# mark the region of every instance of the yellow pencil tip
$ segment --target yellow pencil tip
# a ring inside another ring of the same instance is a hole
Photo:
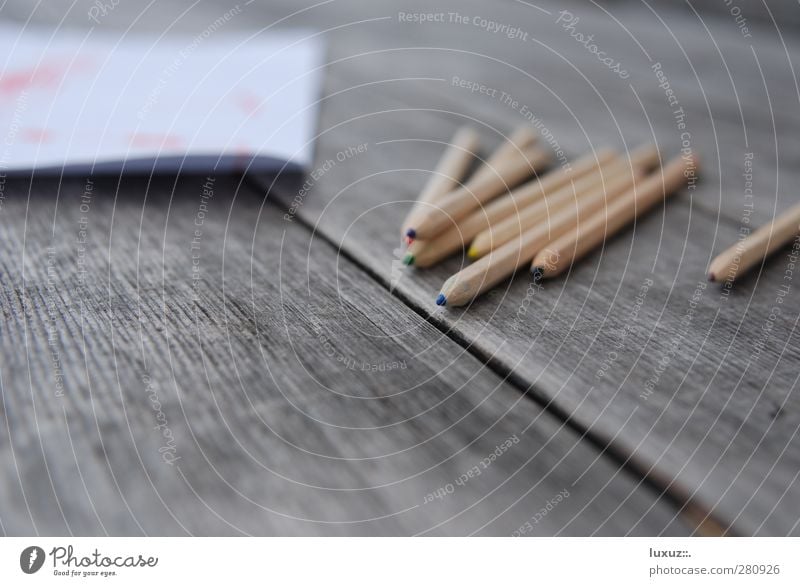
[[[467,257],[471,260],[473,260],[478,259],[480,255],[478,250],[473,246],[472,246],[468,249],[467,253]]]

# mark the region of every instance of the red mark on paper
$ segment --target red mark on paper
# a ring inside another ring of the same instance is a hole
[[[24,128],[20,130],[19,139],[23,142],[35,144],[42,144],[52,142],[53,138],[53,133],[49,130],[45,128]]]
[[[59,66],[45,64],[37,67],[12,72],[0,78],[0,95],[16,95],[26,90],[39,89],[52,89],[58,85],[64,72],[63,68]]]
[[[55,89],[59,86],[66,74],[88,74],[96,69],[96,65],[91,57],[82,55],[76,57],[72,63],[66,62],[46,62],[34,67],[26,68],[10,72],[0,77],[0,96],[15,96],[25,91],[38,90],[50,90]]]
[[[259,95],[247,90],[239,92],[234,98],[237,105],[247,116],[253,116],[257,115],[262,107],[262,101]]]
[[[251,156],[253,152],[253,148],[251,147],[249,143],[239,141],[241,142],[236,143],[232,150],[235,155],[243,157]]]
[[[249,165],[253,158],[253,149],[247,144],[240,142],[233,147],[232,152],[235,162],[234,164],[241,168],[245,168]]]

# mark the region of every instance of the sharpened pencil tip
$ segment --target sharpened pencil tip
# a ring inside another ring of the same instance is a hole
[[[715,282],[716,280],[716,276],[714,272],[709,272],[708,275],[708,280],[711,282]]]
[[[476,248],[471,246],[468,250],[467,253],[467,257],[471,260],[475,260],[479,257],[479,253]]]
[[[544,269],[541,267],[533,267],[531,270],[531,274],[533,281],[537,283],[543,279],[544,273]]]
[[[407,228],[406,234],[407,238],[411,239],[412,240],[416,238],[416,232],[413,228],[409,228],[408,230]]]
[[[436,304],[440,306],[445,306],[447,301],[447,300],[444,294],[440,293],[437,297],[436,300]]]
[[[408,253],[404,256],[403,261],[404,265],[408,266],[413,265],[415,258],[413,254]]]

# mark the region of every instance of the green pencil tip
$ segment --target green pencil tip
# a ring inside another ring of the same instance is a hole
[[[408,253],[404,256],[403,261],[403,263],[408,266],[413,265],[415,258],[413,254]]]

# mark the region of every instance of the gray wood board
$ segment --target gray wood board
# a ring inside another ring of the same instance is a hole
[[[753,221],[761,223],[798,200],[788,187],[799,179],[797,168],[798,95],[794,73],[782,44],[765,30],[752,42],[739,39],[707,18],[701,25],[686,17],[679,21],[673,13],[618,15],[628,31],[606,16],[592,18],[592,12],[581,12],[580,32],[594,35],[607,53],[620,56],[631,77],[623,81],[605,68],[551,18],[506,14],[505,21],[526,23],[530,41],[510,41],[500,35],[476,34],[473,27],[401,25],[395,19],[372,24],[360,35],[345,35],[331,46],[331,75],[338,83],[335,90],[370,82],[370,89],[415,107],[446,110],[496,125],[524,123],[524,118],[499,99],[452,87],[453,76],[507,93],[534,113],[564,148],[579,154],[600,143],[629,147],[643,141],[656,140],[667,156],[681,147],[683,130],[678,128],[674,110],[650,65],[658,61],[682,107],[692,149],[703,157],[705,181],[714,186],[698,193],[697,206],[737,222],[742,220],[745,153],[753,153]],[[377,81],[420,77],[402,84],[386,84],[388,95]]]
[[[337,1],[303,11],[314,2],[271,2],[268,6],[253,2],[226,25],[230,28],[266,26],[287,15],[298,13],[283,23],[334,29],[329,33],[331,56],[336,59],[375,49],[430,46],[445,50],[385,53],[353,59],[329,67],[327,94],[353,85],[409,76],[436,76],[445,80],[454,73],[473,74],[489,83],[519,92],[571,154],[583,153],[591,143],[633,143],[652,137],[646,126],[653,120],[653,132],[661,144],[673,150],[679,143],[671,113],[638,46],[615,21],[586,4],[569,3],[565,6],[580,16],[584,34],[595,34],[609,53],[621,51],[632,74],[631,82],[645,107],[641,106],[629,87],[614,78],[552,21],[561,5],[539,2],[549,15],[521,2],[493,3],[491,13],[480,3],[428,3],[416,2],[363,4]],[[659,260],[671,256],[691,278],[676,281],[680,296],[672,295],[663,319],[672,315],[672,324],[685,312],[686,281],[693,285],[706,259],[730,240],[735,224],[722,222],[716,242],[681,249],[686,230],[717,234],[716,213],[738,223],[742,214],[741,164],[745,151],[756,151],[757,221],[761,221],[790,202],[775,196],[781,186],[794,183],[792,130],[798,125],[791,113],[797,91],[780,41],[769,27],[757,29],[754,44],[774,106],[771,112],[750,45],[740,42],[738,29],[726,16],[703,19],[714,39],[685,11],[672,11],[668,4],[652,3],[691,57],[691,68],[661,21],[645,8],[628,2],[610,11],[663,65],[689,114],[694,144],[706,160],[705,184],[694,196],[690,229],[666,225]],[[322,217],[319,228],[333,243],[345,242],[345,252],[383,281],[389,282],[397,224],[404,210],[402,201],[412,198],[424,179],[424,173],[397,171],[401,168],[431,169],[440,151],[438,145],[424,142],[375,148],[376,137],[445,140],[463,116],[473,116],[504,131],[520,122],[519,117],[498,103],[467,97],[440,82],[403,81],[370,85],[365,91],[353,91],[323,104],[323,127],[331,130],[320,138],[318,162],[351,143],[370,142],[369,153],[327,175],[299,209],[298,216],[311,223]],[[466,343],[475,340],[473,348],[499,372],[512,367],[515,384],[524,388],[534,380],[540,400],[559,399],[550,405],[563,415],[570,413],[582,390],[577,380],[592,380],[594,369],[582,363],[574,374],[569,361],[576,364],[588,346],[586,337],[569,342],[564,368],[547,362],[554,349],[541,350],[537,337],[535,357],[526,355],[526,370],[515,363],[538,333],[522,327],[515,310],[524,298],[526,285],[524,277],[511,286],[503,304],[511,307],[494,312],[487,309],[488,300],[456,320],[434,312],[432,318],[442,329],[456,325],[451,334]],[[602,321],[619,285],[620,259],[628,258],[630,235],[614,240],[602,260],[612,270],[610,287],[590,284],[597,259],[580,267],[572,279],[556,281],[557,291],[535,292],[525,318],[554,306],[559,308],[541,329],[557,340],[568,332],[554,329],[558,315],[575,316],[600,329],[600,340],[619,340],[620,320]],[[777,464],[763,486],[770,492],[754,494],[752,501],[762,501],[739,517],[737,503],[747,499],[762,479],[745,474],[727,492],[706,482],[696,496],[710,506],[725,493],[717,512],[744,529],[783,534],[793,526],[796,505],[793,470],[785,467],[772,450],[766,459]],[[103,17],[101,29],[198,32],[235,4],[192,5],[189,1],[143,7],[122,3]],[[474,27],[396,26],[397,10],[441,10],[457,10],[467,15],[484,14],[498,21],[519,24],[539,42],[535,51]],[[34,6],[15,1],[4,5],[3,13],[17,19],[85,26],[90,2],[51,4]],[[622,357],[615,362],[604,391],[593,390],[590,396],[602,429],[596,429],[595,418],[574,420],[602,442],[618,420],[610,406],[606,411],[603,397],[615,396],[617,382],[634,359]],[[430,299],[445,276],[455,268],[453,263],[434,272],[403,278],[396,292],[414,305],[417,312],[431,313]],[[749,312],[740,304],[729,323],[745,316],[743,330],[763,317],[752,310],[771,296],[775,285],[764,278],[739,286],[734,298],[751,300]],[[662,324],[661,336],[671,343],[670,321],[659,321],[664,284],[661,279],[650,291],[637,321],[645,333]],[[368,114],[388,106],[395,108],[419,107],[454,111],[454,116],[420,111],[375,116],[378,121],[333,127],[348,116]],[[643,257],[633,256],[616,302],[629,304],[642,277],[633,262]],[[664,459],[651,472],[664,487],[684,462]],[[711,444],[698,452],[706,462],[722,449],[726,433],[713,426]],[[647,473],[660,437],[653,436],[642,447],[648,452],[641,457],[636,450],[637,464]],[[677,476],[680,488],[692,495],[700,477],[683,469]],[[789,410],[774,411],[782,426],[776,445],[790,441],[791,423],[786,422]],[[718,43],[735,80],[729,83],[712,53]],[[725,353],[726,341],[708,338],[717,349],[711,354],[710,363],[724,356],[735,364],[737,359]],[[785,381],[785,359],[775,371],[784,388],[763,393],[788,395],[792,386]],[[740,398],[743,393],[715,381],[712,394]],[[738,449],[755,443],[740,439],[734,450],[734,467],[750,460]],[[694,449],[692,441],[669,445],[668,454],[678,456]],[[660,218],[654,216],[641,225],[641,234],[653,239],[653,222],[660,229]],[[629,442],[611,442],[623,459],[632,453]],[[737,416],[717,404],[697,413]],[[452,48],[483,52],[489,57],[472,59],[463,53],[453,54]],[[499,347],[500,332],[513,334],[517,349],[507,342]],[[573,400],[561,401],[569,392],[559,390],[569,374]],[[544,79],[551,92],[522,75],[527,72]],[[781,147],[781,175],[774,171],[778,141]],[[722,474],[716,467],[711,477],[723,484],[731,469]],[[754,138],[745,146],[742,116]],[[647,353],[637,362],[636,370],[645,373],[651,365],[643,366]],[[591,320],[580,301],[596,307]],[[587,132],[576,132],[575,112]],[[662,377],[659,384],[670,390],[674,381]],[[497,63],[499,59],[519,67],[521,72]],[[793,344],[787,347],[788,356],[797,362]],[[482,129],[489,142],[497,137],[487,128]],[[739,332],[734,345],[748,347]],[[770,371],[761,355],[758,371]],[[702,210],[707,212],[704,226],[697,225]],[[368,177],[369,173],[389,170],[386,176]],[[681,420],[672,405],[669,420]],[[777,512],[766,515],[772,497]],[[369,19],[389,16],[393,21],[373,22]],[[792,56],[797,42],[786,38]],[[340,193],[355,177],[362,181]],[[709,110],[714,114],[714,128],[709,127]],[[754,427],[747,420],[740,435]],[[367,214],[351,227],[351,222],[366,210]],[[688,223],[688,217],[679,215],[674,221]],[[706,389],[701,379],[691,386]],[[710,417],[703,421],[707,428],[716,418]],[[587,79],[597,88],[587,92]],[[704,339],[693,330],[691,340]],[[704,86],[699,88],[692,66]],[[336,194],[336,203],[323,211]],[[665,238],[678,235],[677,244]],[[626,333],[625,345],[635,337]],[[625,383],[635,387],[635,376]],[[743,97],[741,113],[736,100]],[[624,396],[636,398],[635,389]],[[498,357],[489,352],[501,347]],[[631,425],[639,421],[641,407]],[[548,391],[543,381],[552,381]],[[708,290],[702,299],[713,297]],[[686,265],[690,255],[694,266]],[[778,356],[769,350],[770,360]],[[651,396],[647,408],[657,399]],[[638,253],[640,237],[633,252]],[[619,434],[627,436],[627,426]]]
[[[718,120],[687,99],[695,150],[707,158],[703,181],[691,197],[681,194],[660,213],[652,214],[566,277],[531,292],[525,275],[466,310],[438,310],[432,303],[440,284],[462,264],[459,258],[428,272],[410,271],[397,281],[397,226],[442,149],[457,124],[473,117],[490,143],[521,120],[516,112],[484,96],[474,97],[444,81],[456,74],[530,97],[532,108],[573,156],[599,144],[637,143],[651,135],[675,153],[680,139],[664,96],[651,79],[649,90],[636,91],[645,107],[635,107],[635,95],[616,79],[600,87],[611,97],[604,104],[592,91],[580,91],[581,77],[543,57],[535,61],[547,90],[537,89],[522,72],[510,72],[492,58],[512,59],[519,54],[507,41],[494,43],[489,59],[442,50],[440,46],[475,37],[477,45],[492,37],[465,33],[458,28],[403,28],[387,20],[373,47],[358,42],[362,54],[352,58],[357,43],[343,34],[331,47],[332,60],[323,103],[317,162],[322,162],[350,146],[368,142],[367,152],[326,172],[296,212],[369,271],[502,373],[507,373],[544,403],[626,457],[642,472],[676,494],[694,498],[706,510],[745,533],[798,533],[798,470],[796,388],[798,347],[794,330],[800,306],[794,289],[777,303],[786,264],[785,252],[768,262],[765,273],[743,280],[729,297],[711,285],[694,293],[713,254],[738,238],[737,220],[743,213],[743,153],[750,151],[766,168],[756,173],[760,185],[782,185],[797,172],[782,155],[780,173],[768,164],[775,152],[774,135],[783,141],[798,121],[787,112],[776,113],[775,130],[760,120],[747,127],[755,137],[745,146],[733,93],[717,92],[713,103],[727,113]],[[791,202],[768,192],[758,196],[754,224]],[[593,58],[566,37],[557,47],[589,71]],[[635,319],[629,317],[644,279],[654,280]],[[536,99],[556,87],[564,101]],[[750,96],[743,113],[765,109]],[[607,352],[614,343],[623,345],[610,365]],[[771,311],[779,303],[780,311],[769,334]],[[709,79],[720,67],[709,64],[704,74]],[[674,57],[664,44],[658,59]],[[636,67],[641,79],[650,74],[641,64]],[[760,65],[780,69],[781,64],[771,60]],[[641,398],[645,384],[655,389]],[[413,49],[385,51],[405,44]],[[645,26],[648,41],[656,36]]]
[[[213,183],[213,197],[203,198],[204,177],[185,177],[178,182],[126,179],[122,185],[96,181],[88,199],[81,181],[8,184],[3,209],[0,381],[2,388],[0,447],[0,521],[4,534],[151,534],[510,534],[529,521],[531,534],[685,534],[691,530],[673,507],[557,419],[535,405],[301,225],[283,220],[282,211],[222,177]],[[490,457],[512,435],[512,444]]]

